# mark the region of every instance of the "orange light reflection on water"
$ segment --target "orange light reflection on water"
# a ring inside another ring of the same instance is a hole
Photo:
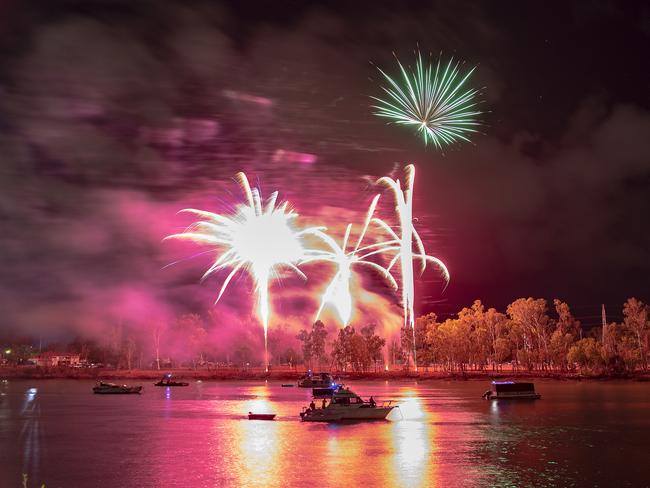
[[[280,446],[280,439],[282,435],[282,424],[277,421],[261,421],[257,420],[249,421],[245,416],[236,423],[232,448],[237,451],[234,457],[237,461],[236,466],[233,473],[237,479],[237,486],[282,486],[282,463],[278,461],[278,455],[281,451]],[[270,394],[269,385],[265,385],[250,388],[251,399],[242,401],[237,410],[241,412],[266,413],[274,413],[274,405],[268,398]]]
[[[274,487],[299,486],[306,480],[317,481],[321,487],[348,486],[360,481],[371,486],[410,487],[442,486],[437,443],[438,433],[437,414],[427,409],[417,391],[409,389],[399,390],[397,402],[399,406],[388,417],[389,422],[338,424],[307,424],[295,418],[299,407],[287,404],[276,397],[271,386],[263,385],[246,389],[244,397],[230,405],[229,413],[239,412],[240,417],[231,420],[229,444],[216,461],[227,474],[228,486]],[[256,413],[278,413],[277,421],[249,421],[243,414],[250,411]]]
[[[391,412],[390,418],[396,420],[391,423],[387,442],[390,443],[394,452],[392,456],[385,458],[388,486],[412,487],[439,486],[439,481],[437,475],[437,464],[435,457],[436,427],[432,423],[433,412],[427,412],[415,392],[406,390],[402,392],[405,396],[400,402],[398,408]]]

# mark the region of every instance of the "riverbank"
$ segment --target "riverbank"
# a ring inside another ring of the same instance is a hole
[[[287,369],[276,369],[266,372],[259,368],[224,368],[208,370],[204,369],[138,370],[140,369],[124,370],[89,368],[0,367],[0,379],[70,379],[115,380],[119,379],[130,380],[149,380],[160,379],[165,373],[171,372],[175,379],[198,380],[228,380],[232,381],[263,380],[294,382],[305,373],[301,370]],[[418,380],[485,381],[500,379],[544,379],[564,381],[599,380],[617,380],[650,381],[650,372],[639,372],[615,375],[607,374],[587,374],[552,371],[518,371],[508,370],[495,372],[490,370],[458,372],[432,371],[421,370],[417,372],[401,370],[357,373],[351,372],[331,373],[342,380],[362,380],[377,381],[414,379]]]

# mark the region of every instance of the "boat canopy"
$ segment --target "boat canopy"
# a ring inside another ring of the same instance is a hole
[[[495,387],[497,393],[523,392],[535,392],[534,384],[529,382],[517,382],[507,381],[501,382],[493,381],[492,383]]]

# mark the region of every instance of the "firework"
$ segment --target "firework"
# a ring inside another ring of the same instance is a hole
[[[389,119],[397,124],[414,127],[423,138],[425,144],[431,142],[438,148],[461,140],[469,142],[469,136],[477,131],[476,127],[481,124],[476,119],[481,112],[477,109],[477,100],[478,90],[464,86],[475,68],[462,75],[459,62],[454,63],[452,59],[444,66],[440,58],[435,66],[431,63],[426,66],[418,51],[415,70],[408,70],[397,60],[402,80],[392,78],[382,70],[378,68],[387,82],[387,86],[381,86],[386,95],[384,98],[371,97],[379,103],[373,106],[375,115]]]
[[[344,326],[349,323],[352,313],[352,295],[350,287],[353,266],[364,266],[379,272],[394,289],[398,288],[396,281],[387,269],[365,258],[373,254],[394,248],[398,241],[390,241],[372,244],[360,248],[380,196],[376,194],[367,213],[364,225],[353,250],[347,253],[346,249],[352,229],[352,224],[347,225],[341,246],[330,236],[319,230],[313,233],[320,238],[329,249],[309,251],[311,256],[303,260],[301,264],[318,261],[332,262],[336,264],[337,270],[322,297],[320,306],[316,315],[317,321],[324,307],[328,304],[332,305],[336,311],[340,320]]]
[[[203,275],[202,280],[223,269],[231,269],[223,282],[215,303],[218,303],[234,276],[240,271],[247,271],[254,281],[258,299],[258,313],[264,327],[265,357],[265,366],[268,371],[268,356],[267,341],[269,317],[269,289],[271,280],[279,277],[278,270],[287,267],[305,279],[305,275],[295,265],[305,256],[300,236],[322,230],[314,227],[298,231],[293,228],[292,221],[299,215],[288,207],[288,201],[277,205],[278,192],[273,192],[265,203],[258,188],[251,188],[245,174],[239,172],[237,176],[246,197],[246,204],[237,205],[235,215],[228,216],[195,209],[185,209],[180,211],[195,215],[200,219],[191,225],[182,233],[169,236],[165,239],[182,239],[210,246],[217,252],[222,252]]]
[[[417,370],[417,360],[415,350],[415,334],[414,327],[415,323],[414,306],[415,297],[414,282],[413,260],[418,259],[421,264],[421,273],[426,269],[427,261],[436,264],[440,269],[445,282],[448,283],[450,276],[445,264],[437,258],[427,255],[422,241],[413,224],[412,198],[415,175],[415,168],[412,164],[405,167],[406,181],[406,186],[402,189],[400,180],[394,180],[389,177],[380,178],[376,183],[384,184],[392,190],[396,201],[396,211],[399,221],[399,234],[384,221],[378,218],[371,219],[388,233],[397,246],[385,248],[383,252],[393,250],[397,252],[385,270],[390,271],[399,259],[400,264],[402,300],[405,327],[411,327],[413,332],[414,360],[415,369]],[[417,252],[413,253],[414,241]]]

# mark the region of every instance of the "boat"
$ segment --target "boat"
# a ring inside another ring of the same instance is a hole
[[[265,420],[270,421],[275,419],[276,415],[277,414],[262,414],[249,412],[248,415],[248,419],[251,420]]]
[[[316,408],[314,403],[308,408],[304,408],[300,414],[303,421],[310,422],[334,422],[357,421],[370,421],[385,420],[388,415],[395,407],[391,405],[392,402],[385,403],[380,406],[371,398],[366,402],[359,396],[348,388],[341,386],[332,394],[331,400],[328,405],[324,399],[325,406],[321,408]]]
[[[327,373],[312,373],[310,369],[307,374],[302,377],[298,380],[298,386],[304,388],[328,388],[333,386],[334,382],[331,375]]]
[[[316,387],[312,388],[312,396],[316,399],[323,399],[323,398],[327,399],[331,398],[337,390],[344,387],[344,386],[333,381],[332,380],[331,384],[326,387]]]
[[[487,390],[482,397],[487,400],[531,400],[540,399],[541,395],[536,392],[533,383],[529,382],[497,381],[493,381],[492,384],[493,389]]]
[[[338,388],[340,386],[335,384],[334,385],[326,388],[312,388],[312,396],[316,399],[331,398]]]
[[[166,375],[158,382],[153,384],[155,385],[153,386],[170,387],[178,387],[189,386],[189,383],[185,382],[180,382],[171,380],[171,375],[170,373]]]
[[[119,385],[112,383],[102,382],[98,382],[96,386],[92,388],[94,394],[140,394],[143,388],[142,386],[137,386]]]

